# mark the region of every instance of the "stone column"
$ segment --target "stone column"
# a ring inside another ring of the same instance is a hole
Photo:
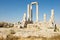
[[[51,12],[51,20],[54,24],[54,9],[52,9]]]
[[[52,9],[51,12],[50,22],[53,23],[54,23],[54,9]]]
[[[28,3],[27,8],[27,20],[30,21],[30,5]]]
[[[23,20],[24,23],[26,20],[26,13],[24,13]]]
[[[51,15],[49,23],[49,26],[54,28],[54,9],[51,10]]]
[[[32,2],[31,5],[31,15],[32,13],[32,5],[36,5],[36,22],[38,22],[38,2]],[[31,17],[32,19],[32,16]]]
[[[47,23],[46,20],[46,14],[44,12],[44,18],[43,27],[44,27],[48,26],[45,24]]]
[[[32,4],[30,4],[30,22],[32,22]]]
[[[44,22],[46,22],[46,14],[44,14]]]
[[[36,1],[36,22],[38,22],[38,3]]]

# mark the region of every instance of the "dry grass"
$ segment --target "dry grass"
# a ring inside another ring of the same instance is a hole
[[[20,37],[13,36],[13,34],[14,34],[16,30],[14,31],[15,30],[10,30],[6,32],[8,34],[6,38],[6,39],[3,38],[1,34],[0,36],[0,40],[56,40],[60,40],[60,35],[48,38],[49,37],[35,37],[35,36],[23,37],[20,36]],[[44,32],[43,33],[46,35]],[[49,35],[51,35],[50,33]],[[9,31],[10,31],[10,32],[9,33]],[[5,33],[5,32],[4,31],[4,33]],[[41,36],[41,35],[40,34],[40,36]]]
[[[9,35],[8,35],[6,39],[3,39],[1,36],[0,40],[60,40],[60,36],[48,38],[44,37],[31,37],[33,36],[25,38],[23,37],[18,37],[12,36],[12,34],[11,34]]]

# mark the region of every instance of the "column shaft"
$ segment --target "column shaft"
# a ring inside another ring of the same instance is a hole
[[[28,3],[27,8],[27,19],[29,22],[30,18],[30,5]]]
[[[38,22],[38,3],[36,3],[36,22]]]

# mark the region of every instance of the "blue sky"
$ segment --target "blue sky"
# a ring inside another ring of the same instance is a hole
[[[54,9],[55,11],[55,15],[54,13],[55,17],[55,22],[59,24],[60,24],[60,17],[59,19],[60,15],[60,0],[0,0],[0,21],[12,22],[16,22],[21,21],[24,13],[25,11],[27,15],[27,4],[31,4],[29,3],[36,1],[39,3],[39,21],[43,21],[43,14],[46,13],[47,15],[47,21],[49,21],[51,13],[51,9]],[[34,22],[36,18],[36,12],[35,14],[36,9],[35,11],[36,8],[34,4],[33,6],[33,18]]]

